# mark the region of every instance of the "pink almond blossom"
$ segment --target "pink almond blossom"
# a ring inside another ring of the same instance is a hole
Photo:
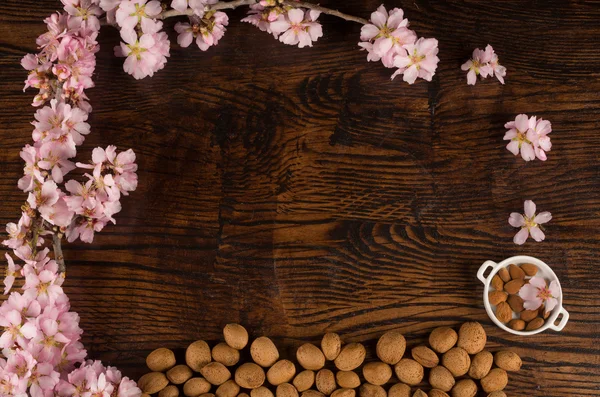
[[[216,4],[219,0],[172,0],[171,5],[172,8],[180,12],[185,12],[188,8],[188,7],[192,9],[196,15],[202,17],[204,14],[205,7],[212,4]]]
[[[437,56],[438,50],[438,40],[431,38],[420,38],[413,44],[407,44],[403,46],[406,50],[406,54],[399,54],[394,57],[394,66],[399,68],[392,76],[392,80],[399,74],[403,74],[403,80],[412,85],[418,77],[430,81],[435,73],[439,59]]]
[[[549,222],[552,218],[551,213],[546,211],[540,213],[536,215],[536,206],[534,202],[530,200],[526,200],[524,203],[524,215],[515,212],[511,213],[508,221],[511,226],[522,229],[515,235],[513,240],[515,244],[520,245],[524,244],[527,239],[530,235],[535,241],[540,242],[545,239],[545,234],[541,229],[540,225]]]
[[[534,160],[536,157],[544,162],[547,158],[546,152],[551,150],[552,146],[548,135],[552,130],[550,121],[536,118],[536,116],[530,117],[525,114],[519,114],[516,119],[505,124],[505,128],[509,129],[505,134],[503,139],[510,141],[505,148],[516,156],[520,153],[522,158],[526,161]]]
[[[473,51],[472,58],[463,64],[460,68],[464,71],[468,71],[467,76],[467,83],[470,85],[474,85],[477,81],[477,76],[484,78],[495,75],[500,82],[504,85],[504,78],[506,74],[506,68],[500,65],[497,54],[494,51],[492,46],[488,44],[484,50],[477,48]]]
[[[190,17],[190,23],[176,23],[175,28],[178,34],[177,43],[182,47],[188,47],[195,38],[197,46],[204,52],[210,47],[218,44],[219,40],[224,36],[228,22],[227,14],[219,11],[212,13],[208,13],[201,19],[194,17]]]
[[[285,14],[279,16],[277,20],[271,23],[271,29],[273,33],[279,35],[279,39],[282,43],[290,45],[298,45],[299,48],[307,47],[312,47],[312,42],[323,36],[322,28],[321,24],[316,21],[320,14],[319,12],[312,10],[308,10],[305,12],[301,9],[296,8],[290,10]]]
[[[162,9],[159,1],[153,0],[147,2],[147,0],[123,0],[119,5],[116,14],[116,21],[123,30],[132,31],[139,25],[143,28],[145,24],[154,23],[153,19],[157,17],[161,13]]]
[[[551,282],[549,286],[547,286],[546,281],[540,277],[532,277],[527,284],[522,287],[519,292],[519,296],[523,299],[524,303],[523,307],[527,310],[537,310],[543,305],[545,305],[545,312],[547,313],[552,311],[556,306],[561,293],[559,284],[555,280]]]
[[[406,53],[405,45],[409,44],[413,44],[417,41],[417,37],[416,33],[408,28],[409,22],[405,19],[403,10],[399,8],[390,9],[389,15],[383,4],[376,11],[371,14],[370,24],[364,25],[361,29],[361,41],[359,45],[368,52],[368,61],[377,61],[381,60],[385,67],[392,68],[394,65],[394,56]]]

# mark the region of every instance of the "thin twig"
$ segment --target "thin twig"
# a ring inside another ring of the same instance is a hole
[[[322,13],[338,17],[345,20],[359,23],[364,25],[369,23],[369,21],[363,18],[357,17],[318,5],[302,1],[284,0],[282,4],[296,8],[305,8],[315,10]],[[214,11],[228,9],[234,9],[241,6],[247,6],[255,4],[259,2],[259,0],[236,0],[232,1],[222,1],[206,7],[204,11]],[[194,15],[194,9],[189,8],[183,12],[178,11],[173,9],[163,12],[156,17],[156,19],[161,20],[173,17],[184,16],[190,16]],[[101,24],[108,24],[104,19]],[[118,27],[115,23],[110,25]]]
[[[345,20],[359,23],[365,25],[370,23],[369,21],[363,18],[357,17],[343,13],[342,12],[324,7],[310,3],[301,1],[285,0],[282,4],[294,7],[306,8],[318,11],[322,13],[338,17]]]
[[[61,274],[66,272],[66,267],[62,250],[61,243],[62,235],[59,235],[59,232],[55,232],[53,235],[53,244],[54,258],[58,265],[58,273]]]

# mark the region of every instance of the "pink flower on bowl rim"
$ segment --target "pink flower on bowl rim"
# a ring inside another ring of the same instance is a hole
[[[545,303],[545,313],[551,312],[556,306],[561,293],[560,286],[556,280],[552,281],[548,287],[546,281],[540,277],[532,277],[529,281],[529,283],[524,285],[519,292],[519,296],[524,300],[524,308],[527,310],[537,310]]]

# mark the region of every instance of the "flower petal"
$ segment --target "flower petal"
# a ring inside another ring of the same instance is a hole
[[[535,153],[532,145],[528,143],[522,143],[521,148],[521,154],[522,158],[526,161],[530,161],[535,159]]]
[[[554,298],[550,298],[546,300],[545,307],[545,311],[546,313],[550,312],[555,308],[558,303],[558,300]]]
[[[560,296],[561,292],[560,286],[559,285],[556,280],[555,280],[551,282],[549,286],[549,290],[554,298],[558,298]]]
[[[511,213],[508,221],[511,226],[516,227],[522,227],[525,223],[524,217],[521,214],[514,212],[512,213]]]
[[[525,114],[520,114],[516,117],[515,121],[515,125],[518,130],[523,133],[527,131],[529,126],[529,117]]]
[[[512,141],[507,144],[506,148],[515,156],[519,154],[519,142],[517,141]]]
[[[534,202],[531,200],[526,200],[524,203],[524,208],[525,214],[528,218],[532,218],[535,214],[536,210],[536,206]]]
[[[527,310],[537,310],[542,305],[543,301],[537,297],[531,300],[524,300],[524,302],[523,307]]]
[[[520,245],[524,244],[527,239],[529,235],[528,229],[527,228],[523,228],[514,236],[513,241],[515,244]]]
[[[529,284],[537,289],[541,289],[546,288],[546,281],[541,277],[533,277],[529,280]]]
[[[545,239],[545,235],[539,227],[536,226],[529,229],[531,230],[529,231],[531,236],[535,241],[540,242],[544,240]]]
[[[540,213],[534,218],[534,222],[538,224],[543,224],[549,222],[552,218],[551,212],[545,211]]]

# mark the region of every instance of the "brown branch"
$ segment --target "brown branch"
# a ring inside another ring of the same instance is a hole
[[[298,7],[302,8],[306,8],[318,11],[325,14],[335,16],[345,20],[359,23],[365,25],[370,23],[369,21],[363,18],[357,17],[343,13],[342,12],[324,7],[310,3],[301,1],[288,0],[284,0],[283,3],[285,5],[297,8]]]
[[[62,250],[61,243],[62,235],[58,232],[53,233],[53,244],[54,258],[58,265],[58,274],[62,274],[66,272],[66,267]]]

